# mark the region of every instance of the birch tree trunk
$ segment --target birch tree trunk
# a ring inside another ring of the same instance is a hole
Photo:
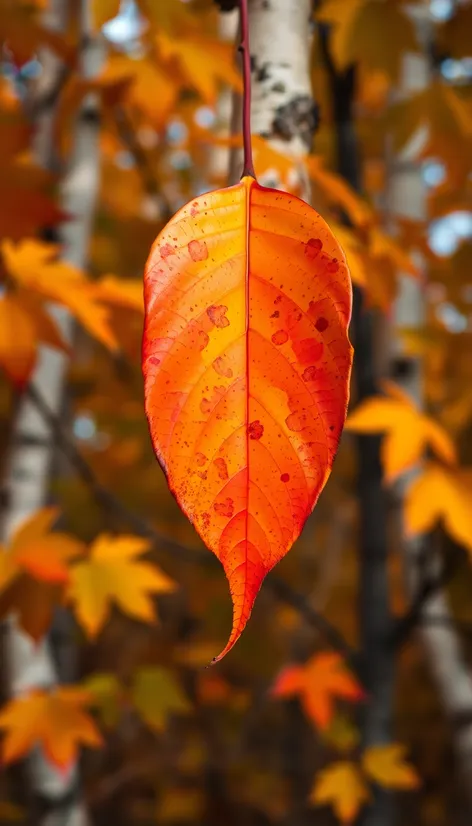
[[[424,647],[428,662],[445,711],[452,725],[454,748],[467,802],[467,823],[472,816],[472,678],[463,653],[445,591],[438,588],[423,604],[418,621],[418,635]],[[421,134],[417,134],[393,164],[389,196],[393,215],[422,220],[427,218],[425,186],[416,156]],[[427,581],[437,579],[441,571],[441,560],[436,544],[427,537],[402,542],[407,585],[413,600]],[[402,87],[398,93],[404,97],[427,87],[431,79],[429,60],[432,22],[428,5],[424,2],[412,9],[424,49],[422,56],[405,54]],[[398,327],[420,328],[424,320],[423,287],[418,281],[405,277],[400,280],[399,294],[395,309],[395,323]],[[419,407],[423,407],[421,364],[418,359],[404,358],[397,337],[395,354],[403,368],[397,378]],[[415,475],[414,471],[404,479],[398,490],[400,502],[407,486]],[[441,624],[435,622],[440,617]]]
[[[55,451],[53,436],[38,411],[25,395],[21,401],[14,426],[11,452],[8,463],[5,482],[8,500],[1,527],[2,540],[7,542],[21,522],[30,517],[48,502],[50,473]],[[64,260],[80,268],[85,267],[98,183],[98,118],[95,101],[86,100],[77,119],[70,162],[61,187],[61,206],[64,212],[73,217],[61,228],[60,237]],[[30,791],[39,811],[42,826],[86,826],[88,819],[80,794],[77,765],[73,765],[66,773],[57,771],[38,747],[28,758]],[[51,689],[58,683],[58,676],[49,641],[46,637],[37,644],[19,630],[12,617],[6,644],[10,695],[17,696],[36,688]],[[55,415],[60,417],[64,396],[67,365],[65,355],[42,347],[31,383],[38,387]],[[37,149],[40,162],[49,165],[53,154],[51,140],[54,102],[41,112]],[[85,76],[94,75],[100,63],[101,48],[98,42],[84,36],[82,71]],[[72,340],[73,321],[63,308],[51,307],[51,311],[66,340]],[[60,0],[54,0],[45,21],[58,30],[64,26],[64,10],[67,4]],[[58,64],[51,54],[45,57],[45,75],[49,74],[52,85],[57,81]],[[86,0],[82,0],[82,31],[89,33],[88,7]]]
[[[294,161],[293,187],[298,187],[304,200],[310,201],[310,187],[304,168],[296,161],[311,151],[317,122],[317,109],[313,99],[310,71],[311,39],[311,1],[306,0],[249,0],[249,17],[252,85],[252,133],[266,138],[275,149],[293,157]],[[233,182],[239,179],[242,167],[239,153],[233,153],[230,178]],[[283,189],[276,169],[271,174],[260,180],[261,184]],[[240,121],[240,112],[236,111],[234,120]]]

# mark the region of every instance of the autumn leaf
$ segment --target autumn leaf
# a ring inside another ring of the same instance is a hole
[[[33,239],[26,239],[16,245],[7,239],[2,242],[1,250],[5,266],[9,274],[22,288],[33,291],[43,298],[59,303],[66,307],[94,337],[111,349],[118,349],[118,344],[107,322],[107,310],[95,301],[89,285],[82,271],[64,261],[57,258],[59,248]]]
[[[69,565],[70,561],[84,552],[85,548],[84,544],[70,535],[59,532],[51,532],[51,527],[57,519],[59,513],[57,508],[46,508],[34,513],[32,517],[20,525],[13,537],[10,545],[9,552],[16,565],[27,572],[35,578],[45,582],[62,584],[69,580]]]
[[[50,531],[59,514],[57,508],[44,508],[34,513],[32,517],[18,527],[8,547],[0,549],[0,616],[6,616],[12,613],[16,615],[19,627],[34,640],[40,639],[50,626],[54,607],[61,601],[66,583],[69,577],[69,563],[84,552],[84,544],[68,534]]]
[[[385,788],[392,789],[415,789],[419,784],[419,778],[414,768],[405,761],[405,747],[397,743],[392,743],[386,745],[372,746],[365,750],[362,756],[362,766],[369,778]]]
[[[84,690],[75,686],[63,686],[51,692],[38,690],[12,700],[5,705],[0,712],[0,728],[5,732],[2,748],[2,756],[4,763],[10,763],[26,755],[37,745],[41,746],[47,758],[60,769],[66,769],[75,759],[80,745],[96,748],[102,745],[102,739],[92,719],[84,709],[90,704],[90,694]]]
[[[1,548],[0,589],[4,589],[11,581],[15,575],[19,574],[22,570],[39,580],[54,584],[64,584],[69,578],[68,562],[84,551],[84,544],[67,534],[58,532],[51,532],[51,527],[57,519],[59,513],[57,508],[45,508],[35,512],[29,519],[19,525],[7,548]]]
[[[445,464],[454,465],[457,460],[455,447],[445,430],[435,421],[422,413],[416,408],[411,399],[392,383],[385,383],[384,388],[390,397],[373,397],[361,403],[349,416],[346,423],[346,429],[356,433],[385,433],[382,445],[382,462],[386,480],[390,482],[417,463],[428,446]]]
[[[392,2],[380,3],[376,0],[325,0],[316,14],[318,21],[327,22],[333,26],[331,47],[335,62],[341,70],[352,64],[360,63],[371,71],[381,71],[394,81],[398,80],[404,51],[414,52],[419,50],[413,23],[404,12],[399,3]]]
[[[40,342],[69,353],[68,346],[64,341],[53,319],[41,303],[25,291],[18,290],[0,295],[0,366],[11,381],[21,389],[28,380],[36,363],[38,346]]]
[[[234,51],[233,46],[198,34],[189,34],[181,37],[171,36],[162,29],[156,35],[156,42],[159,54],[165,65],[169,68],[175,64],[181,72],[185,83],[196,90],[207,104],[211,106],[215,103],[220,82],[226,83],[237,92],[242,92],[242,83],[240,75],[236,68],[234,58]],[[194,70],[198,65],[198,72]]]
[[[470,505],[472,494],[472,475],[470,470],[450,470],[430,461],[425,464],[421,474],[416,477],[407,490],[405,504],[405,526],[409,536],[428,532],[441,520],[447,533],[456,541],[472,552],[472,510]]]
[[[435,158],[441,160],[447,168],[449,184],[456,187],[461,185],[467,177],[470,165],[469,161],[472,138],[472,117],[467,100],[454,88],[444,82],[434,81],[426,89],[392,105],[385,117],[385,125],[392,136],[395,151],[400,151],[422,127],[427,130],[427,138],[422,148],[418,153],[419,159]]]
[[[110,613],[112,602],[116,604],[122,611],[130,616],[145,622],[152,622],[155,618],[153,594],[175,591],[175,583],[156,566],[137,559],[150,549],[149,541],[133,536],[122,536],[116,537],[102,533],[91,546],[89,557],[72,568],[70,578],[69,598],[72,602],[79,621],[91,638],[95,637],[102,628]]]
[[[146,312],[143,355],[146,411],[156,454],[165,470],[173,494],[209,548],[219,557],[228,578],[233,601],[233,625],[228,644],[217,660],[227,653],[242,633],[263,579],[294,543],[328,478],[345,417],[352,355],[347,329],[351,307],[351,287],[343,253],[323,218],[295,196],[261,187],[247,176],[237,186],[200,196],[179,211],[156,240],[146,266],[145,287]],[[289,278],[285,262],[292,262]]]
[[[336,815],[343,824],[351,824],[363,806],[370,798],[370,791],[357,765],[350,761],[340,761],[330,765],[318,773],[315,784],[310,796],[310,801],[317,806],[327,804],[331,805]]]
[[[131,697],[133,704],[146,725],[158,732],[164,730],[168,717],[172,714],[185,714],[189,712],[190,705],[178,682],[170,670],[159,667],[147,667],[139,670],[135,675],[132,688]]]
[[[119,279],[112,275],[104,276],[93,285],[93,289],[94,295],[97,300],[109,305],[135,310],[139,312],[143,312],[143,295],[142,282],[135,279]]]
[[[309,156],[306,161],[309,174],[315,184],[319,186],[329,201],[344,209],[352,222],[356,226],[363,226],[373,221],[373,212],[366,202],[362,199],[342,177],[336,173],[327,170],[323,167],[321,158],[316,156]]]
[[[132,110],[136,107],[142,112],[153,126],[158,129],[163,128],[179,94],[179,85],[175,76],[149,54],[143,56],[133,60],[119,54],[111,54],[108,59],[98,79],[103,84],[123,83],[123,102]],[[156,107],[156,100],[160,102]]]
[[[360,686],[343,665],[341,657],[335,653],[323,653],[314,656],[303,666],[289,666],[281,672],[272,689],[272,696],[279,697],[299,696],[306,714],[320,729],[327,729],[333,718],[335,697],[351,701],[358,701],[362,699],[364,694]]]

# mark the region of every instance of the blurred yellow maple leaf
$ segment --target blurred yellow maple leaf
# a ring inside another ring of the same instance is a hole
[[[147,667],[139,670],[135,675],[133,683],[131,696],[133,704],[145,723],[153,729],[159,731],[164,729],[168,716],[173,713],[184,714],[190,710],[190,705],[177,680],[170,670],[159,667]]]
[[[175,66],[179,69],[185,82],[199,93],[205,103],[211,106],[215,104],[220,83],[225,83],[238,92],[242,92],[242,80],[235,64],[233,46],[205,36],[201,34],[190,33],[182,37],[171,36],[162,29],[157,32],[155,38],[159,56],[168,68]],[[197,66],[199,71],[194,71]]]
[[[57,258],[59,250],[56,246],[50,245],[34,239],[26,239],[15,245],[7,239],[2,242],[1,250],[4,263],[10,277],[27,290],[32,290],[44,298],[64,305],[94,337],[111,349],[118,349],[118,343],[107,322],[107,310],[94,300],[93,291],[81,270]]]
[[[320,187],[329,201],[336,204],[345,210],[352,223],[357,226],[363,226],[373,221],[373,212],[369,206],[340,175],[324,168],[322,164],[322,159],[318,156],[309,156],[306,160],[309,174],[314,183]]]
[[[271,690],[272,697],[287,697],[299,695],[306,715],[323,730],[331,723],[334,711],[334,698],[340,698],[352,701],[358,701],[362,699],[364,694],[359,684],[344,666],[341,656],[335,653],[329,652],[315,655],[303,666],[288,666],[280,673]]]
[[[331,805],[336,815],[343,824],[349,824],[353,822],[361,808],[370,798],[370,791],[357,765],[350,761],[338,761],[319,772],[310,796],[310,801],[317,806],[327,804]]]
[[[362,756],[362,767],[369,778],[385,788],[394,789],[413,789],[418,787],[419,779],[415,769],[405,761],[405,747],[397,742],[384,745],[372,746],[365,750]]]
[[[434,462],[428,462],[421,473],[408,488],[405,501],[405,524],[408,535],[422,534],[431,530],[438,521],[442,520],[446,531],[460,544],[472,552],[472,472],[468,470],[454,470],[447,469]]]
[[[445,430],[435,421],[419,411],[408,396],[402,392],[397,385],[385,381],[383,386],[390,397],[373,397],[360,404],[349,416],[346,423],[346,429],[356,433],[380,433],[385,435],[382,445],[381,457],[386,479],[391,482],[402,473],[417,464],[427,446],[446,463],[452,465],[457,461],[455,446]]]
[[[427,127],[427,136],[419,155],[421,159],[433,158],[440,159],[447,167],[449,185],[458,188],[469,175],[469,161],[472,142],[472,116],[469,103],[455,88],[436,79],[425,90],[397,103],[392,104],[385,117],[385,124],[392,136],[395,151],[400,151],[417,132],[422,127]]]
[[[133,58],[111,53],[97,81],[103,84],[123,83],[123,100],[131,108],[138,108],[155,128],[162,129],[166,125],[169,114],[177,99],[179,92],[179,86],[176,77],[157,61],[151,53],[140,57]]]
[[[116,603],[123,612],[145,622],[152,622],[155,618],[153,594],[170,592],[176,589],[175,583],[156,566],[136,559],[149,550],[150,541],[134,536],[114,536],[102,533],[94,542],[87,559],[72,568],[70,578],[69,599],[73,602],[78,619],[90,637],[95,637],[103,626],[110,613],[112,602]]]
[[[367,69],[384,72],[394,81],[398,80],[404,51],[414,52],[419,50],[412,21],[403,12],[399,3],[374,0],[325,0],[315,15],[320,22],[332,24],[331,48],[335,63],[342,69],[353,63],[360,63]]]
[[[93,292],[97,299],[105,303],[142,312],[144,311],[143,294],[143,287],[141,279],[121,279],[111,275],[106,275],[93,284]]]
[[[91,695],[83,689],[73,686],[59,687],[50,693],[40,690],[12,700],[5,705],[0,712],[0,729],[5,731],[2,747],[2,756],[4,763],[10,763],[27,754],[35,745],[40,745],[51,762],[62,769],[66,769],[76,757],[79,745],[83,745],[96,748],[102,744],[102,738],[92,719],[83,708],[91,703]]]

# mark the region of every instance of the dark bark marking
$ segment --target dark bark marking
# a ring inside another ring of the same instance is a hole
[[[273,136],[289,142],[294,136],[300,136],[307,148],[311,151],[314,135],[319,122],[319,113],[317,105],[309,95],[300,95],[293,98],[287,103],[277,108],[272,123]]]

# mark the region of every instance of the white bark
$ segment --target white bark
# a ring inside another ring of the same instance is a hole
[[[294,173],[291,185],[299,187],[305,200],[310,200],[310,189],[307,176],[301,160],[312,148],[314,131],[316,126],[316,110],[314,105],[310,71],[311,39],[311,0],[249,0],[250,49],[252,65],[252,133],[268,139],[274,149],[294,157]],[[275,170],[260,182],[278,188],[282,188],[279,176]]]
[[[453,725],[453,743],[469,802],[472,803],[472,680],[461,647],[445,591],[440,589],[426,601],[421,613],[418,631],[445,711]],[[390,192],[392,213],[422,220],[426,217],[425,188],[416,155],[418,147],[424,141],[424,135],[417,134],[400,157],[395,160]],[[420,541],[403,542],[403,551],[407,582],[412,597],[418,592],[424,577],[436,577],[440,571],[440,561],[434,546],[430,542],[425,563]],[[423,320],[423,298],[421,284],[410,278],[402,278],[395,314],[395,322],[400,327],[421,327]],[[405,55],[402,95],[419,91],[431,82],[427,57]],[[420,364],[411,359],[411,371],[403,383],[418,405],[422,406],[422,396]],[[428,42],[430,36],[430,24],[427,4],[415,8],[420,35]],[[403,486],[403,490],[411,479],[411,474]],[[434,621],[440,617],[442,625]]]
[[[31,402],[25,396],[21,402],[15,424],[5,483],[8,494],[8,506],[1,528],[2,539],[7,542],[21,522],[47,503],[50,471],[55,449],[54,441],[47,425]],[[85,267],[99,176],[98,119],[94,101],[87,100],[78,116],[70,162],[61,187],[61,208],[72,217],[61,229],[61,241],[64,247],[64,260],[78,267]],[[59,772],[38,748],[28,757],[32,793],[49,803],[51,808],[42,821],[43,826],[84,826],[88,821],[86,811],[75,790],[78,780],[77,767],[73,765],[67,773]],[[8,638],[8,671],[10,695],[16,696],[35,688],[51,688],[59,682],[48,640],[43,638],[37,646],[11,620]],[[40,390],[54,414],[59,416],[62,408],[67,366],[66,357],[48,348],[42,348],[32,381]],[[51,124],[53,112],[43,113],[37,149],[41,161],[48,163],[52,157],[51,138]],[[82,70],[86,77],[95,74],[101,62],[101,48],[97,40],[84,47]],[[65,308],[51,307],[52,312],[66,339],[72,340],[73,322]],[[55,0],[60,15],[66,4]],[[57,25],[58,17],[53,8],[50,17]],[[67,801],[56,811],[53,806],[59,801]],[[87,4],[83,1],[83,15],[87,15]],[[84,31],[89,31],[88,20],[84,20]],[[55,62],[49,57],[49,65]]]

